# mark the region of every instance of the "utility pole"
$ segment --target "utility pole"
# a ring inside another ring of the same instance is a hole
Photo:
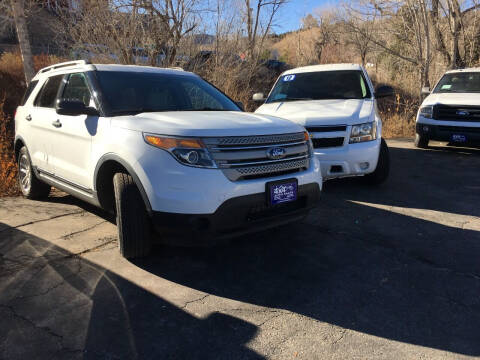
[[[24,0],[11,0],[11,3],[13,12],[17,35],[21,53],[23,63],[25,79],[27,85],[34,76],[35,74],[33,59],[28,31],[24,9]]]

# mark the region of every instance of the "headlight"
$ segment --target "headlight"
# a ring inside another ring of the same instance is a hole
[[[200,139],[190,138],[178,138],[166,137],[149,134],[144,134],[145,141],[149,144],[167,151],[177,160],[181,163],[185,165],[197,167],[213,168],[217,167],[210,155],[204,144]]]
[[[308,151],[309,157],[313,157],[314,153],[314,150],[312,141],[310,136],[308,132],[306,130],[304,133],[305,141],[306,139],[308,147]]]
[[[377,131],[376,122],[368,122],[370,123],[365,123],[352,126],[349,143],[357,143],[375,140],[377,138],[376,129]]]
[[[420,108],[419,113],[420,115],[426,118],[432,118],[433,114],[433,106],[425,106]]]

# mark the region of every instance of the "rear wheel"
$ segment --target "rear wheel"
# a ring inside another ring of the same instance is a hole
[[[384,139],[382,137],[381,141],[381,145],[380,150],[379,157],[375,171],[367,175],[363,176],[363,180],[366,184],[373,185],[378,185],[384,182],[388,178],[390,167],[389,150],[387,145]]]
[[[427,148],[429,143],[429,139],[425,136],[419,135],[421,134],[416,133],[414,144],[417,148]]]
[[[139,191],[132,177],[125,173],[116,173],[113,179],[116,209],[116,221],[118,230],[120,254],[126,258],[137,258],[146,256],[150,252],[151,246],[151,237],[152,233],[150,220],[143,200]]]
[[[27,148],[24,145],[20,150],[18,158],[18,182],[20,189],[25,197],[29,199],[36,200],[40,199],[47,198],[51,190],[51,186],[37,179],[32,167],[31,160],[29,156]]]

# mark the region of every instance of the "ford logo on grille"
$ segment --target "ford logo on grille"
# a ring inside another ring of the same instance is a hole
[[[457,110],[456,113],[456,115],[463,116],[468,116],[470,113],[468,111],[464,110]]]
[[[281,159],[285,157],[286,155],[286,151],[284,148],[278,147],[272,147],[274,148],[269,148],[266,152],[268,158],[274,160]]]

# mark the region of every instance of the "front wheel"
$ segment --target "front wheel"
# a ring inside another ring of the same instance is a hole
[[[18,157],[18,184],[20,189],[25,197],[29,199],[36,200],[47,198],[51,190],[51,186],[39,180],[34,173],[30,157],[27,149],[24,145],[20,150]]]
[[[429,140],[426,136],[416,133],[414,144],[417,148],[428,148]]]
[[[118,230],[120,254],[126,258],[137,258],[146,256],[150,252],[151,244],[151,237],[152,233],[150,220],[146,210],[145,204],[137,187],[133,179],[129,174],[123,173],[118,173],[114,175],[113,181],[115,197],[116,211],[116,221]]]
[[[390,167],[389,149],[384,139],[382,137],[381,141],[381,145],[376,169],[371,173],[363,176],[363,180],[366,184],[371,185],[378,185],[384,182],[388,178]]]

